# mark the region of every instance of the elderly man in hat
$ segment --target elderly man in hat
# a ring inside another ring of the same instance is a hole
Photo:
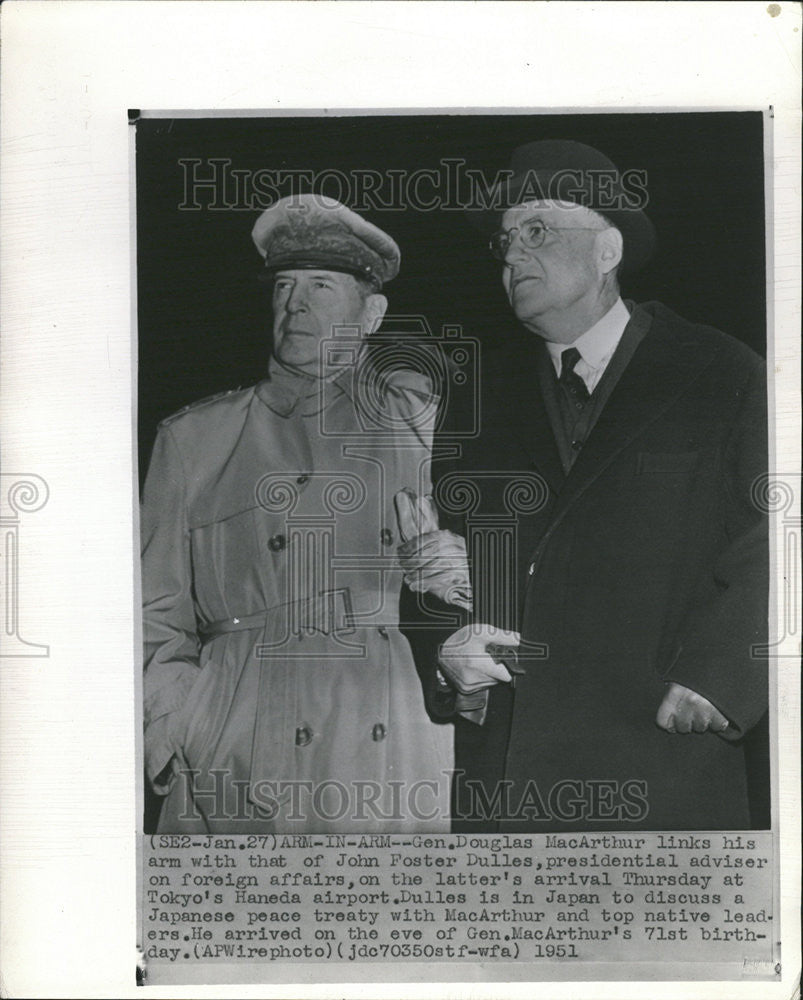
[[[466,525],[473,562],[475,619],[440,645],[440,668],[456,692],[455,828],[551,831],[565,829],[741,829],[767,820],[749,809],[744,744],[767,709],[767,524],[753,495],[767,469],[767,423],[764,364],[748,347],[717,330],[687,321],[656,301],[638,305],[620,297],[620,278],[647,262],[654,246],[654,230],[643,210],[643,187],[595,149],[573,141],[530,142],[514,153],[511,180],[496,190],[497,204],[473,216],[486,229],[518,327],[505,333],[504,349],[483,355],[480,436],[464,444],[459,468],[442,478],[435,495],[457,497],[462,480],[476,484]],[[515,519],[513,559],[501,561],[502,548],[482,544],[482,517]],[[511,507],[513,484],[539,482],[535,503]]]
[[[273,350],[267,377],[255,386],[192,404],[161,423],[144,491],[142,573],[144,606],[146,765],[155,790],[165,796],[159,831],[273,832],[444,829],[448,823],[448,773],[452,763],[452,727],[430,722],[409,646],[397,627],[401,573],[395,553],[399,541],[394,496],[412,497],[405,514],[429,489],[431,437],[438,400],[425,376],[402,368],[373,374],[363,363],[362,339],[378,325],[388,304],[380,289],[399,272],[400,250],[389,236],[331,198],[306,194],[282,200],[260,215],[252,231],[273,295]]]

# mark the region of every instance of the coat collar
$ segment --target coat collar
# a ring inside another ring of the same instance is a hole
[[[417,415],[423,416],[428,407],[437,405],[439,397],[433,390],[430,377],[411,369],[395,369],[378,377],[365,363],[342,367],[333,375],[323,380],[291,371],[271,359],[267,378],[256,385],[255,390],[257,398],[275,414],[285,419],[294,414],[305,417],[318,415],[344,397],[348,399],[354,408],[370,416],[376,406],[389,405],[392,398],[401,396],[413,401],[411,419],[414,424]],[[388,429],[381,419],[380,426]]]
[[[267,377],[257,385],[255,391],[258,398],[274,413],[283,418],[287,418],[296,413],[302,416],[312,416],[322,412],[345,394],[352,400],[354,396],[352,369],[346,368],[338,370],[335,374],[325,379],[319,379],[287,369],[271,358]]]

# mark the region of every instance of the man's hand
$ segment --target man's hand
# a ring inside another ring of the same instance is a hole
[[[173,755],[165,766],[153,780],[152,784],[155,792],[160,795],[164,795],[169,792],[175,779],[179,774],[181,769],[181,765],[176,755]]]
[[[472,610],[472,590],[469,576],[465,542],[463,538],[447,530],[437,530],[425,534],[417,535],[400,545],[397,550],[405,582],[412,592],[432,593],[446,603]]]
[[[500,629],[489,625],[473,624],[462,627],[441,645],[439,660],[443,672],[460,694],[469,694],[501,682],[509,682],[512,676],[503,665],[495,662],[486,650],[489,644],[520,646],[521,638],[519,633]]]
[[[402,542],[397,550],[406,585],[413,592],[433,594],[446,603],[472,610],[472,595],[465,540],[451,531],[439,529],[437,509],[431,496],[420,497],[407,487],[395,494],[394,501],[398,526]]]
[[[672,682],[659,708],[656,719],[656,725],[670,733],[686,734],[691,732],[700,733],[710,730],[716,733],[722,733],[728,728],[729,722],[707,699],[688,688]]]

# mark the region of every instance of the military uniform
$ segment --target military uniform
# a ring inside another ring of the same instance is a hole
[[[355,402],[357,380],[350,371],[319,387],[305,380],[296,399],[277,377],[189,408],[161,424],[145,489],[142,520],[147,764],[154,779],[174,754],[193,774],[194,796],[183,777],[172,783],[161,815],[160,830],[446,829],[452,728],[430,722],[409,645],[398,629],[399,570],[393,496],[402,486],[427,491],[434,399],[423,376],[397,372],[384,391],[383,428],[369,427]],[[289,820],[293,793],[302,818]]]
[[[326,283],[326,272],[346,273],[376,292],[399,271],[400,250],[389,236],[333,200],[306,194],[276,203],[259,217],[252,233],[269,281],[281,271],[284,285],[273,299],[281,336],[288,323],[296,342],[322,351],[305,362],[310,371],[272,359],[268,378],[253,387],[192,405],[160,425],[145,489],[142,514],[145,669],[146,765],[155,790],[166,796],[159,823],[160,831],[274,832],[447,829],[453,729],[430,721],[409,645],[398,629],[401,582],[394,497],[402,489],[428,493],[432,434],[438,401],[426,378],[411,371],[369,372],[359,341],[369,314],[364,305],[358,330],[335,343],[342,301]],[[304,288],[288,302],[285,287]],[[316,272],[307,284],[299,279],[305,270]],[[332,348],[332,364],[321,359]]]

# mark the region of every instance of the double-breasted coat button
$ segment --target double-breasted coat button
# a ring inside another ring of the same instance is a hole
[[[383,639],[388,639],[388,629],[384,626],[378,626],[378,633]]]
[[[393,542],[394,539],[392,531],[388,528],[383,528],[380,533],[380,537],[381,543],[385,546],[390,546]]]
[[[271,551],[277,552],[283,550],[286,544],[286,537],[280,533],[271,537],[268,542],[268,546]]]
[[[301,747],[308,745],[312,741],[313,735],[309,725],[303,724],[296,728],[295,735],[295,745]]]
[[[583,445],[583,441],[579,440],[574,440],[571,442],[571,446],[575,451],[579,451]]]
[[[372,733],[372,741],[379,742],[385,739],[386,733],[386,727],[382,723],[378,723],[373,726]]]

